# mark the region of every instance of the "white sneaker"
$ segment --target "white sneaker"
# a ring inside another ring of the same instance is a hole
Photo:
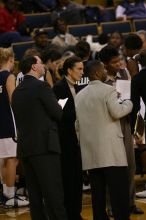
[[[29,205],[29,201],[22,197],[21,198],[17,196],[16,196],[12,198],[6,198],[5,196],[3,204],[4,206],[4,208],[12,208],[28,206]]]
[[[146,198],[146,190],[136,193],[136,197],[139,198]]]
[[[87,185],[83,184],[83,191],[90,190],[91,188],[90,184]]]

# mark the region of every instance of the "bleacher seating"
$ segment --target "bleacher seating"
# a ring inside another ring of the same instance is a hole
[[[108,8],[107,9],[106,7],[105,12],[103,16],[105,17],[102,19],[105,19],[103,20],[107,22],[116,21],[115,14],[115,8],[114,7],[110,7]]]
[[[135,32],[141,30],[146,30],[146,19],[135,19],[137,20],[133,20],[133,28]]]
[[[81,37],[89,35],[94,35],[92,36],[97,35],[98,35],[98,28],[97,23],[92,23],[88,24],[74,25],[68,25],[68,29],[69,33],[76,37],[82,38]]]
[[[15,58],[17,61],[21,60],[22,56],[23,58],[24,53],[27,49],[31,48],[34,43],[34,41],[29,41],[27,42],[23,42],[13,43],[12,46],[15,56]]]
[[[128,33],[132,31],[133,31],[131,22],[129,21],[115,21],[113,22],[103,22],[99,25],[101,25],[102,32],[106,33],[109,34],[107,33],[112,33],[116,31],[120,32],[121,33]]]
[[[31,28],[33,29],[36,28],[48,27],[51,26],[51,14],[50,12],[47,12],[43,13],[37,13],[29,14],[25,14],[26,20],[26,21],[30,27]]]

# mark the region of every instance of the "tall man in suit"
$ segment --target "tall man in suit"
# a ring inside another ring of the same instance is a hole
[[[60,120],[62,116],[62,110],[57,101],[50,87],[47,83],[38,80],[44,73],[44,67],[39,57],[37,56],[31,56],[23,59],[20,66],[21,70],[25,76],[23,82],[19,84],[19,85],[14,92],[12,98],[12,106],[15,116],[18,133],[18,143],[17,156],[22,159],[25,171],[26,179],[30,202],[31,219],[36,220],[45,220],[49,218],[49,220],[63,220],[67,219],[64,207],[61,172],[60,159],[60,148],[59,141],[57,124]]]
[[[99,61],[91,61],[87,64],[87,68],[90,80],[89,85],[79,92],[76,97],[75,101],[77,120],[77,129],[79,133],[79,141],[81,148],[83,170],[88,170],[90,180],[92,196],[93,214],[94,220],[108,220],[109,218],[106,212],[106,186],[108,186],[114,218],[117,220],[129,220],[129,199],[128,186],[127,163],[126,155],[120,123],[120,118],[131,112],[132,108],[132,104],[130,100],[126,100],[121,104],[118,102],[116,90],[112,87],[103,83],[106,78],[106,71],[103,64]]]
[[[79,57],[74,56],[69,58],[64,62],[63,69],[65,76],[63,79],[54,86],[54,91],[56,95],[57,99],[63,99],[68,98],[67,102],[63,110],[63,116],[60,125],[59,133],[61,142],[61,148],[62,152],[61,157],[62,166],[63,184],[64,190],[65,206],[67,211],[68,219],[71,220],[80,220],[82,216],[80,216],[82,204],[82,169],[81,162],[80,147],[79,147],[75,129],[75,124],[76,116],[75,111],[74,98],[76,94],[76,87],[78,88],[76,82],[80,80],[83,74],[83,63]]]

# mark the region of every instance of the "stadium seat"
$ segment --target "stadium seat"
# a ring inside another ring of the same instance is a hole
[[[114,22],[103,22],[99,25],[101,25],[101,28],[102,32],[106,33],[109,34],[107,33],[112,33],[116,31],[120,32],[121,33],[128,33],[132,31],[132,25],[130,21],[120,21],[122,22],[116,21],[112,21]]]
[[[51,26],[51,13],[49,12],[45,12],[47,13],[38,13],[30,14],[26,14],[25,13],[26,21],[30,27],[30,28],[34,29],[35,28],[39,28]]]
[[[146,30],[146,19],[135,19],[137,20],[133,20],[133,27],[135,32],[141,30]]]
[[[15,56],[15,59],[18,61],[20,61],[23,56],[25,51],[30,48],[31,48],[34,43],[34,41],[26,41],[28,42],[23,42],[13,43],[12,46]]]
[[[92,23],[88,24],[74,25],[68,25],[68,29],[69,33],[76,37],[82,38],[81,37],[89,35],[94,35],[92,36],[96,35],[97,37],[98,33],[98,28],[96,23]]]

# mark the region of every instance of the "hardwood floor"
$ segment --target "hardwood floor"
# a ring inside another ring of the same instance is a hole
[[[29,208],[25,207],[26,208],[12,209],[8,210],[1,207],[0,208],[0,220],[31,220],[30,217],[29,212]],[[83,194],[83,208],[82,215],[84,220],[92,220],[92,214],[91,199],[91,195],[89,194]],[[131,220],[146,220],[146,203],[146,199],[139,199],[135,201],[138,207],[142,208],[145,213],[145,214],[141,215],[133,215],[131,216]],[[138,190],[142,190],[144,189],[144,185],[146,182],[146,174],[144,177],[136,176],[135,181],[136,179],[136,189]],[[112,220],[112,218],[110,219]]]
[[[31,220],[29,213],[29,208],[25,207],[27,208],[12,209],[8,210],[0,208],[0,220]],[[131,216],[131,220],[146,220],[146,199],[140,199],[136,201],[137,205],[144,210],[145,214],[141,215],[133,215]],[[83,210],[82,215],[84,220],[92,220],[92,211],[91,204],[84,204],[83,206]],[[84,196],[84,199],[88,201],[90,200],[90,196],[88,195],[89,196]]]

